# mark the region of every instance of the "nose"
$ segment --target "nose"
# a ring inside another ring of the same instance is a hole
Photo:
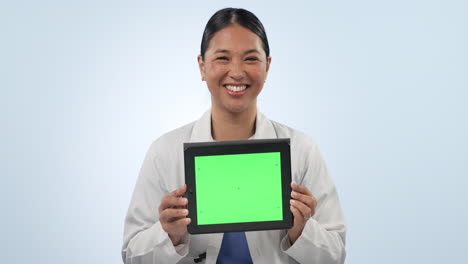
[[[234,62],[234,60],[231,64],[231,67],[229,72],[229,76],[234,80],[238,81],[242,80],[245,76],[246,74],[244,70],[241,62]]]

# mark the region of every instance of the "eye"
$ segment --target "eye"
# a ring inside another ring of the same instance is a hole
[[[244,60],[249,61],[257,61],[260,60],[256,57],[248,57]]]
[[[224,56],[219,56],[221,57],[217,57],[216,60],[227,60],[225,61],[229,60],[228,57]]]

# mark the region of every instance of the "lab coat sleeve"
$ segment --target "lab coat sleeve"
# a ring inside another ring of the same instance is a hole
[[[176,263],[188,253],[189,236],[184,237],[182,244],[174,247],[167,233],[163,229],[159,221],[159,214],[158,210],[162,197],[169,192],[165,186],[163,177],[171,177],[171,175],[163,175],[163,173],[169,173],[164,167],[162,161],[158,156],[157,141],[151,145],[147,153],[140,171],[124,224],[124,240],[122,250],[122,257],[125,264],[137,264]]]
[[[307,187],[312,193],[317,200],[317,206],[315,215],[307,221],[302,233],[292,246],[288,236],[283,237],[280,247],[283,251],[299,263],[333,264],[344,263],[346,255],[345,248],[345,238],[346,230],[343,216],[337,192],[334,184],[331,178],[328,174],[325,164],[315,144],[313,144],[310,150],[303,155],[304,161],[304,169],[302,173],[302,179],[297,179],[299,184]]]

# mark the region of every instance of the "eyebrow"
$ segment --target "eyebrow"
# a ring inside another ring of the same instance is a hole
[[[251,49],[246,51],[242,54],[245,55],[251,53],[256,53],[260,54],[261,53],[257,50],[255,49]],[[214,52],[215,54],[218,53],[230,53],[230,51],[226,49],[219,49]]]

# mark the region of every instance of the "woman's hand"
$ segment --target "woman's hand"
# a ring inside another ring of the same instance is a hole
[[[191,219],[186,217],[188,215],[188,211],[186,208],[188,202],[186,198],[181,196],[186,192],[186,187],[185,183],[182,187],[164,196],[159,207],[159,220],[163,229],[167,232],[174,246],[180,244],[181,240],[187,231],[187,225],[190,223]]]
[[[315,214],[315,210],[317,205],[316,199],[306,187],[291,183],[292,190],[290,204],[291,204],[290,209],[294,216],[294,220],[293,227],[288,230],[288,235],[292,245],[301,234],[307,221]]]

